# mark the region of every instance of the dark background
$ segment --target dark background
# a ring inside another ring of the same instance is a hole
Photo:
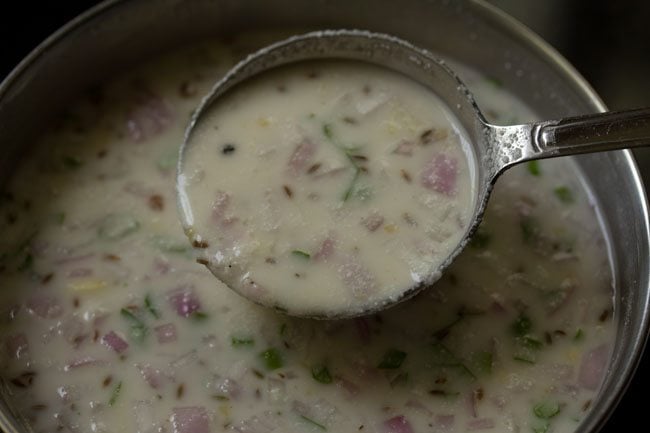
[[[574,0],[489,0],[494,4],[518,18],[558,49],[588,80],[611,109],[624,109],[650,105],[650,1]],[[0,10],[0,79],[4,78],[18,62],[44,39],[67,21],[99,1],[93,0],[64,0],[60,1],[25,1],[3,2]],[[602,432],[607,433],[634,431],[648,431],[647,413],[650,409],[646,405],[650,391],[650,355],[646,354],[627,393]],[[646,180],[646,185],[650,185],[650,149],[635,152]]]

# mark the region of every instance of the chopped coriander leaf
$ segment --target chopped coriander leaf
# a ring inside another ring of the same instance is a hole
[[[555,195],[561,202],[566,204],[570,204],[574,202],[574,197],[572,192],[568,187],[564,186],[556,187],[553,191]]]
[[[65,222],[66,215],[64,212],[60,212],[56,214],[55,215],[55,220],[58,225],[63,225],[64,221]]]
[[[25,256],[23,261],[18,265],[17,270],[21,272],[26,271],[32,269],[34,263],[34,259],[32,255],[33,254],[27,253]]]
[[[470,246],[477,249],[485,249],[489,244],[491,240],[491,236],[486,230],[481,227],[479,227],[473,235],[469,243]]]
[[[287,330],[287,325],[286,323],[282,323],[279,328],[279,333],[281,336],[285,335],[285,334]]]
[[[576,341],[580,341],[584,339],[584,331],[580,328],[578,328],[573,338],[575,342]]]
[[[503,86],[503,82],[499,79],[495,77],[491,77],[491,76],[485,78],[486,82],[490,84],[496,88],[502,88]]]
[[[536,358],[532,355],[528,353],[524,353],[526,354],[518,354],[513,356],[513,360],[529,364],[535,364],[536,362]]]
[[[511,331],[513,332],[515,336],[519,337],[523,337],[531,331],[532,327],[532,323],[531,319],[527,316],[525,314],[521,313],[510,326]]]
[[[534,426],[532,427],[533,433],[548,433],[550,427],[550,423],[547,421],[542,424],[543,425]]]
[[[300,418],[314,426],[322,430],[326,431],[327,429],[325,426],[315,421],[314,420],[303,415],[300,415]]]
[[[65,168],[72,170],[80,168],[83,164],[83,162],[79,157],[73,156],[63,156],[62,159],[63,165],[64,163]]]
[[[493,362],[493,353],[488,351],[480,351],[475,353],[473,359],[474,363],[477,367],[478,371],[484,373],[489,374],[492,372]]]
[[[149,294],[147,294],[144,299],[144,304],[146,309],[154,318],[158,319],[160,318],[160,314],[153,304],[153,303]]]
[[[362,172],[362,161],[368,160],[360,155],[354,153],[359,150],[358,147],[351,147],[343,145],[335,136],[331,124],[325,123],[322,128],[323,133],[328,140],[339,150],[346,156],[351,166],[354,170],[354,174],[351,181],[342,196],[342,201],[345,202],[355,195],[356,191],[358,190],[357,183]],[[369,191],[359,193],[359,198],[363,200],[369,198]],[[361,161],[358,159],[362,158]]]
[[[122,381],[120,381],[114,388],[110,397],[108,404],[109,406],[113,406],[116,402],[121,392],[122,386]]]
[[[561,409],[559,403],[555,402],[543,402],[534,406],[533,409],[535,416],[541,419],[549,419],[559,414]]]
[[[282,357],[280,353],[276,348],[270,348],[260,353],[260,356],[268,370],[274,370],[283,367],[284,363]]]
[[[231,337],[231,345],[234,347],[252,346],[255,342],[253,338],[249,337],[239,338],[241,337]]]
[[[133,312],[126,308],[122,308],[120,311],[120,314],[134,323],[137,324],[144,326],[145,325],[143,321],[133,313]]]
[[[318,365],[311,368],[312,377],[317,381],[324,384],[328,384],[332,383],[332,377],[327,367],[323,365]]]
[[[197,322],[199,322],[207,320],[210,316],[206,313],[201,311],[194,311],[190,316],[191,319]]]
[[[539,161],[533,160],[534,161],[529,161],[527,164],[528,171],[531,175],[535,176],[539,176],[541,175],[541,171],[539,163]]]
[[[146,337],[148,333],[148,328],[146,324],[137,316],[133,312],[123,307],[120,311],[121,315],[131,322],[130,330],[130,335],[131,339],[137,342],[143,342]]]
[[[383,369],[395,369],[399,368],[407,357],[407,353],[396,349],[389,349],[384,355],[382,359],[378,365],[378,368]]]
[[[291,251],[291,254],[296,257],[307,260],[310,259],[310,254],[301,250],[295,250]]]
[[[333,130],[332,129],[332,125],[328,123],[324,123],[322,129],[324,136],[330,140],[333,140],[334,138]]]
[[[536,219],[529,216],[523,216],[520,221],[520,228],[522,236],[524,243],[528,244],[532,244],[538,241],[540,236],[540,229],[539,224]]]
[[[355,167],[355,172],[353,177],[348,187],[344,193],[342,199],[344,201],[346,201],[352,196],[356,186],[356,184],[361,173],[361,170]]]
[[[529,335],[524,335],[526,336],[521,337],[521,342],[524,346],[528,348],[537,350],[542,348],[543,344],[542,341],[534,337]]]
[[[439,367],[457,368],[462,374],[466,375],[475,380],[477,377],[469,368],[440,341],[436,341],[432,343],[432,351],[433,353],[432,364]]]

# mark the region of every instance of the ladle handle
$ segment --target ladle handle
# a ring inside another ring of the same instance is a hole
[[[650,108],[643,108],[633,110],[595,114],[537,123],[532,125],[532,144],[540,157],[567,155],[630,148],[650,145]]]

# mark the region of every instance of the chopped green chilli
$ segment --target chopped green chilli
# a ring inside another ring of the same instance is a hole
[[[308,423],[313,426],[321,430],[326,431],[327,429],[324,425],[319,423],[312,419],[304,415],[300,415],[300,418]]]
[[[534,176],[540,176],[541,174],[541,170],[539,161],[535,160],[527,162],[527,168],[529,173]]]
[[[144,341],[148,333],[149,329],[145,322],[133,313],[133,312],[126,308],[122,308],[120,311],[121,315],[127,319],[131,323],[130,328],[130,333],[131,339],[135,341],[140,343]]]
[[[554,417],[559,414],[561,410],[560,405],[556,402],[544,402],[537,404],[533,407],[533,411],[536,417],[543,419],[549,419]]]
[[[73,156],[64,156],[62,159],[64,166],[68,169],[72,170],[80,168],[83,164],[83,162],[79,157]]]
[[[510,328],[514,335],[518,337],[523,337],[531,331],[532,327],[532,322],[530,318],[525,314],[521,313],[515,320],[511,325]]]
[[[332,377],[327,367],[323,365],[317,365],[311,368],[311,373],[312,371],[312,376],[316,381],[321,383],[326,384],[332,383]]]
[[[159,319],[160,317],[160,313],[154,305],[149,294],[146,294],[144,300],[144,305],[146,309],[155,319]]]
[[[310,254],[306,252],[299,250],[293,250],[291,253],[292,255],[301,259],[303,259],[307,260],[310,258]]]
[[[279,351],[274,348],[270,348],[260,353],[260,356],[265,366],[269,370],[273,370],[278,369],[284,366],[283,358]]]
[[[389,349],[384,355],[378,365],[378,368],[383,369],[396,369],[401,367],[407,356],[407,353],[396,349]]]
[[[231,337],[231,345],[235,347],[239,347],[252,346],[256,343],[255,342],[254,338],[250,337]]]
[[[108,403],[109,406],[114,406],[117,400],[121,393],[122,389],[122,381],[121,381],[117,383],[112,392],[109,400]]]
[[[574,202],[574,197],[572,192],[568,187],[564,186],[559,186],[561,187],[556,187],[553,191],[555,195],[561,202],[566,204],[570,204]]]

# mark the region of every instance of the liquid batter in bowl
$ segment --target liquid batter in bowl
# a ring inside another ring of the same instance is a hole
[[[466,234],[475,204],[476,187],[467,136],[437,96],[423,86],[399,73],[358,61],[313,61],[269,71],[235,88],[202,115],[187,144],[178,181],[193,225],[186,228],[193,245],[201,251],[200,258],[222,282],[256,302],[301,316],[335,316],[342,311],[359,314],[399,300],[409,288],[431,279]]]
[[[174,172],[178,147],[191,112],[212,83],[244,53],[279,38],[267,36],[255,39],[250,35],[229,44],[205,43],[156,61],[105,84],[72,107],[62,121],[41,137],[4,187],[1,206],[0,349],[1,373],[15,409],[38,432],[144,432],[205,433],[335,432],[354,431],[384,433],[494,431],[572,433],[598,398],[598,389],[606,371],[616,333],[611,270],[607,255],[606,233],[595,214],[596,203],[571,160],[545,161],[512,169],[500,179],[477,235],[435,287],[394,308],[368,317],[351,320],[321,321],[292,318],[252,304],[223,286],[202,266],[184,236],[175,207]],[[493,122],[513,123],[532,120],[533,114],[495,82],[468,69],[455,66]],[[341,138],[347,126],[337,123],[332,132]]]

